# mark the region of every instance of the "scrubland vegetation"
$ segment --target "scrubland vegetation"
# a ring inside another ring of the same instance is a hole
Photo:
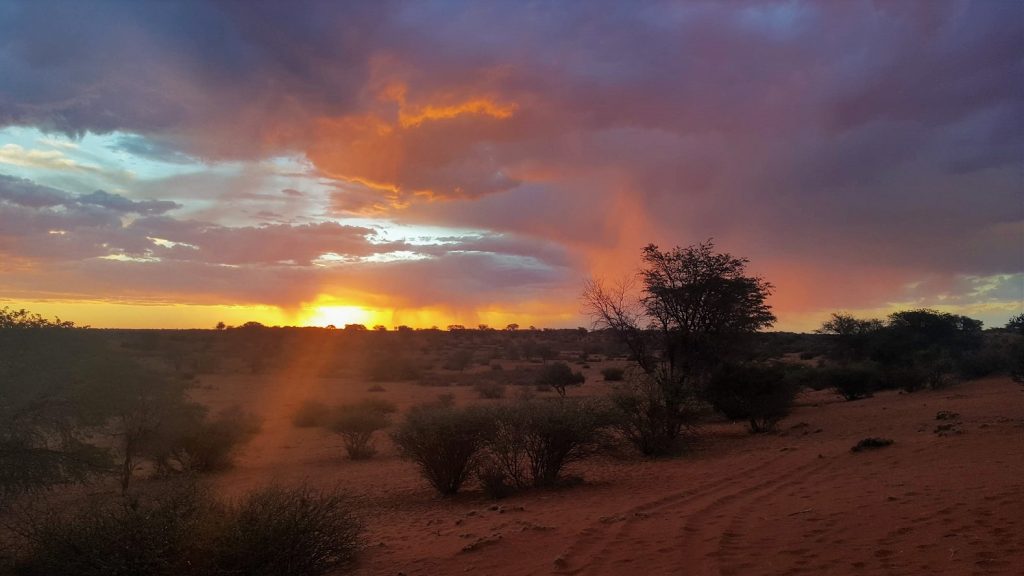
[[[208,476],[228,469],[261,428],[260,418],[237,407],[214,412],[191,398],[206,376],[232,374],[287,379],[286,371],[304,351],[318,350],[317,377],[354,379],[367,396],[341,405],[310,398],[287,416],[292,426],[339,438],[347,460],[379,459],[381,444],[410,463],[434,491],[447,498],[469,491],[495,499],[579,483],[572,466],[587,458],[665,457],[687,452],[708,422],[738,421],[754,434],[777,432],[804,390],[834,390],[837,399],[857,401],[887,389],[911,393],[993,374],[1008,374],[1024,382],[1024,317],[1017,316],[1004,328],[987,329],[971,318],[929,310],[902,310],[882,319],[860,319],[837,312],[814,334],[765,333],[775,320],[766,302],[772,284],[746,273],[747,260],[716,252],[711,242],[663,252],[653,245],[645,249],[639,290],[593,282],[584,294],[597,325],[593,330],[448,329],[400,330],[269,328],[255,323],[206,331],[94,330],[5,308],[0,315],[0,514],[7,519],[0,554],[4,569],[20,574],[323,574],[355,562],[361,524],[343,495],[275,486],[231,500],[220,499],[204,487]],[[378,394],[399,381],[439,390],[435,401],[405,408]],[[865,438],[854,451],[889,445],[889,439]],[[467,403],[445,389],[473,389],[477,398]],[[76,486],[65,499],[49,488]]]

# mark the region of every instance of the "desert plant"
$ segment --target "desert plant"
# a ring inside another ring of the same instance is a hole
[[[288,576],[319,576],[351,562],[358,549],[361,526],[351,514],[344,498],[334,493],[319,493],[304,488],[292,489],[270,487],[251,494],[234,503],[220,503],[190,481],[162,486],[156,493],[144,493],[130,497],[90,499],[83,507],[68,509],[66,504],[35,510],[22,525],[21,538],[13,564],[14,573],[29,576],[174,576],[185,574],[196,576],[230,576],[246,574],[270,574]]]
[[[441,494],[447,496],[456,494],[464,482],[476,469],[487,432],[488,420],[482,411],[471,408],[458,408],[436,404],[413,407],[392,438],[403,456],[416,463],[425,479]]]
[[[554,362],[544,366],[538,376],[537,383],[538,387],[548,387],[555,390],[561,397],[565,396],[567,387],[574,385],[582,385],[585,381],[584,375],[580,372],[573,372],[571,368],[564,362]]]
[[[375,397],[371,398],[365,398],[356,405],[366,410],[376,412],[387,415],[396,413],[398,411],[398,407],[395,403],[383,398]]]
[[[516,488],[523,488],[529,484],[529,466],[526,445],[527,411],[522,407],[535,405],[534,401],[522,400],[516,404],[507,404],[491,408],[488,412],[490,423],[487,431],[486,444],[488,455],[488,468],[500,470],[504,481]],[[494,470],[490,470],[490,476],[495,477]]]
[[[231,467],[238,449],[253,438],[261,429],[261,419],[236,407],[223,411],[215,418],[204,421],[176,439],[173,452],[173,456],[183,468],[200,472],[206,472],[223,470]]]
[[[386,428],[389,423],[387,413],[376,409],[364,402],[360,404],[341,406],[334,410],[327,428],[342,437],[346,451],[350,459],[357,460],[370,458],[377,452],[371,443],[374,432]]]
[[[676,390],[685,397],[668,399],[664,396],[670,391],[642,371],[637,370],[627,372],[626,380],[613,390],[610,396],[612,418],[611,426],[646,456],[670,455],[680,450],[680,439],[688,432],[692,432],[699,412],[699,402],[692,390]]]
[[[490,460],[484,462],[478,467],[476,475],[479,485],[486,496],[493,499],[501,499],[510,495],[515,491],[516,487],[508,476],[503,467],[496,462]]]
[[[374,432],[388,426],[388,414],[356,404],[357,405],[340,406],[335,409],[327,426],[335,434],[341,437],[345,445],[345,451],[352,460],[366,460],[378,452],[373,445]]]
[[[377,382],[386,381],[405,381],[414,380],[420,377],[422,373],[422,368],[419,363],[401,353],[378,352],[367,358],[364,367],[364,376],[371,381]]]
[[[589,455],[597,444],[601,427],[605,424],[603,409],[593,402],[583,401],[550,400],[546,401],[526,401],[494,407],[488,413],[491,422],[486,443],[490,466],[501,470],[503,478],[514,487],[521,488],[529,485],[544,486],[556,483],[565,465]]]
[[[624,371],[622,368],[614,367],[609,367],[601,370],[604,381],[609,381],[613,382],[622,381],[624,378]]]
[[[876,437],[869,437],[861,440],[851,448],[851,452],[858,452],[885,447],[892,445],[895,442],[891,439]]]
[[[240,501],[226,507],[225,520],[206,545],[211,575],[272,574],[276,576],[316,576],[326,574],[353,561],[359,546],[360,524],[351,513],[345,498],[337,493],[319,492],[306,488],[289,489],[270,487],[251,494]]]
[[[725,366],[715,373],[706,392],[706,398],[719,411],[732,420],[747,420],[751,431],[755,433],[768,432],[775,428],[776,423],[789,414],[797,389],[786,378],[785,372],[778,366],[745,363]]]
[[[879,376],[877,371],[873,366],[866,364],[851,364],[843,366],[836,366],[821,370],[821,376],[826,383],[847,400],[855,400],[872,396],[878,386]]]
[[[717,366],[742,351],[744,343],[756,332],[773,325],[775,318],[767,301],[773,286],[759,277],[746,275],[748,260],[716,252],[713,242],[709,241],[664,252],[652,244],[643,249],[642,294],[636,299],[629,283],[609,289],[599,281],[589,282],[583,297],[599,328],[606,328],[626,346],[637,367],[646,376],[641,386],[623,387],[617,398],[628,438],[641,442],[643,451],[674,451],[682,433],[692,421],[691,401]]]
[[[525,410],[524,449],[529,465],[531,480],[535,486],[544,486],[556,483],[565,465],[583,458],[589,454],[596,445],[599,431],[603,423],[599,409],[590,402],[549,401],[521,405],[519,410]]]
[[[331,412],[331,408],[322,402],[314,400],[306,400],[300,407],[293,416],[292,423],[295,427],[319,427],[324,425],[328,420]]]
[[[28,521],[22,524],[23,545],[14,562],[14,573],[30,576],[132,576],[142,574],[165,576],[184,573],[192,546],[191,537],[198,533],[211,504],[206,494],[193,490],[174,490],[154,498],[141,501],[122,498],[110,499],[90,499],[80,510],[55,509],[35,510]]]
[[[505,387],[503,384],[496,382],[488,382],[484,381],[474,384],[474,390],[479,394],[480,398],[489,399],[499,399],[504,397]]]

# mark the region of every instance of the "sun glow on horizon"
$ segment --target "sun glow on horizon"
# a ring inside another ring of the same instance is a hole
[[[368,327],[372,324],[379,324],[380,313],[364,307],[355,305],[329,304],[319,304],[310,307],[300,320],[300,324],[306,326],[317,326],[324,327],[330,325],[341,328],[349,324],[361,324]]]

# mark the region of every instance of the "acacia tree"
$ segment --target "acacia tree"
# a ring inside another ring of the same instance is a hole
[[[747,335],[774,324],[775,317],[766,301],[773,286],[761,278],[747,274],[747,259],[716,252],[712,240],[691,246],[662,251],[654,243],[645,247],[642,254],[643,266],[638,275],[642,288],[638,296],[633,296],[630,281],[609,289],[599,280],[588,282],[583,298],[598,328],[610,329],[628,348],[643,377],[634,379],[633,390],[622,391],[615,400],[630,424],[626,434],[646,454],[663,454],[673,450],[685,426],[690,422],[694,401],[706,386],[712,372],[734,354]]]

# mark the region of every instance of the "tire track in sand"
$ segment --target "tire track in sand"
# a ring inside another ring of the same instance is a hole
[[[646,574],[718,574],[717,555],[722,535],[735,515],[729,512],[738,506],[741,511],[751,509],[760,498],[792,486],[791,477],[803,478],[828,465],[816,459],[795,467],[787,467],[763,480],[756,480],[771,468],[778,466],[778,461],[770,461],[732,473],[728,477],[702,482],[700,486],[675,492],[628,509],[613,523],[599,521],[584,529],[563,555],[564,567],[559,572],[563,574],[622,574],[634,564]]]

